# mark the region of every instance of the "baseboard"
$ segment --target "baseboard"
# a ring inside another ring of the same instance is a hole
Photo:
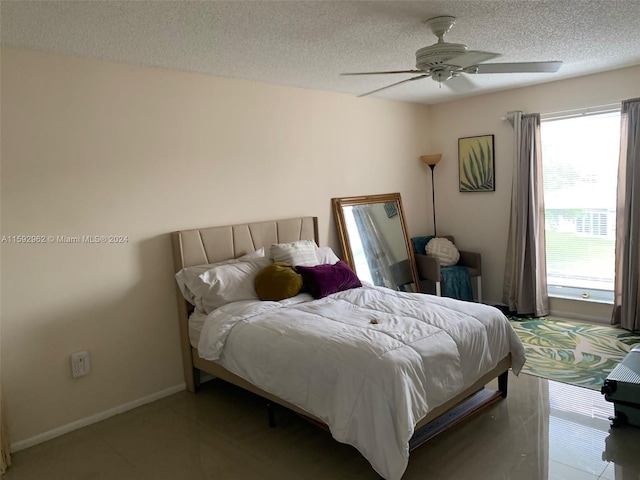
[[[16,452],[44,442],[78,429],[101,421],[116,415],[160,399],[179,392],[186,389],[185,382],[172,387],[159,391],[147,396],[122,404],[110,409],[70,423],[18,442],[12,443],[10,449],[11,452]]]
[[[550,317],[559,317],[563,319],[575,320],[580,321],[584,321],[601,325],[611,326],[610,319],[606,319],[599,316],[594,316],[582,314],[577,314],[573,312],[568,312],[556,310],[552,310],[550,313]]]
[[[565,319],[583,321],[603,325],[610,325],[610,316],[606,317],[601,314],[599,315],[593,315],[583,312],[575,311],[578,309],[566,310],[556,307],[550,309],[549,316],[552,318],[557,317],[560,319]],[[507,316],[514,312],[509,312],[508,306],[498,303],[496,304],[490,304],[503,312]]]
[[[550,297],[550,311],[551,315],[596,323],[610,326],[613,309],[613,304],[608,304],[576,300],[565,299],[554,297]]]

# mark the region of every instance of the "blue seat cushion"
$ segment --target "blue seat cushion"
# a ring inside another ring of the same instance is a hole
[[[421,254],[425,254],[425,249],[427,244],[431,239],[436,238],[433,236],[420,236],[411,238],[412,245],[415,253]]]

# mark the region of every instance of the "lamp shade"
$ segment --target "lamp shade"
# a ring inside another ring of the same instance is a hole
[[[435,165],[440,161],[442,157],[442,153],[437,153],[439,154],[426,155],[422,155],[420,158],[424,164],[429,165]]]

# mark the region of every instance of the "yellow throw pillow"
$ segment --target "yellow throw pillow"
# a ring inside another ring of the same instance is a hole
[[[282,262],[277,262],[264,267],[258,274],[255,281],[255,289],[258,296],[261,300],[277,301],[292,297],[298,294],[302,287],[303,283],[302,276],[296,273],[292,265]]]

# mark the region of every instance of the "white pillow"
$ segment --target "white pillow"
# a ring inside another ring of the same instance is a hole
[[[330,264],[334,265],[336,263],[340,260],[330,247],[327,246],[323,247],[318,247],[316,253],[318,260],[319,264]]]
[[[274,262],[284,262],[296,266],[315,266],[319,264],[316,252],[318,248],[314,240],[300,240],[294,242],[286,243],[272,244],[270,250],[270,256]]]
[[[253,252],[247,254],[236,259],[230,259],[225,261],[212,264],[208,264],[186,267],[180,270],[175,276],[179,288],[184,298],[202,312],[203,311],[201,303],[197,300],[202,297],[202,280],[198,277],[209,270],[217,266],[231,264],[265,257],[265,251],[263,247]]]
[[[431,255],[439,259],[441,266],[451,266],[456,264],[459,260],[460,256],[459,252],[453,243],[449,240],[445,238],[434,238],[428,242],[425,248],[425,252],[427,255]]]
[[[255,280],[259,272],[272,262],[270,258],[261,258],[253,260],[217,266],[199,276],[202,282],[201,291],[202,310],[207,314],[225,304],[242,300],[260,300],[255,290]]]

